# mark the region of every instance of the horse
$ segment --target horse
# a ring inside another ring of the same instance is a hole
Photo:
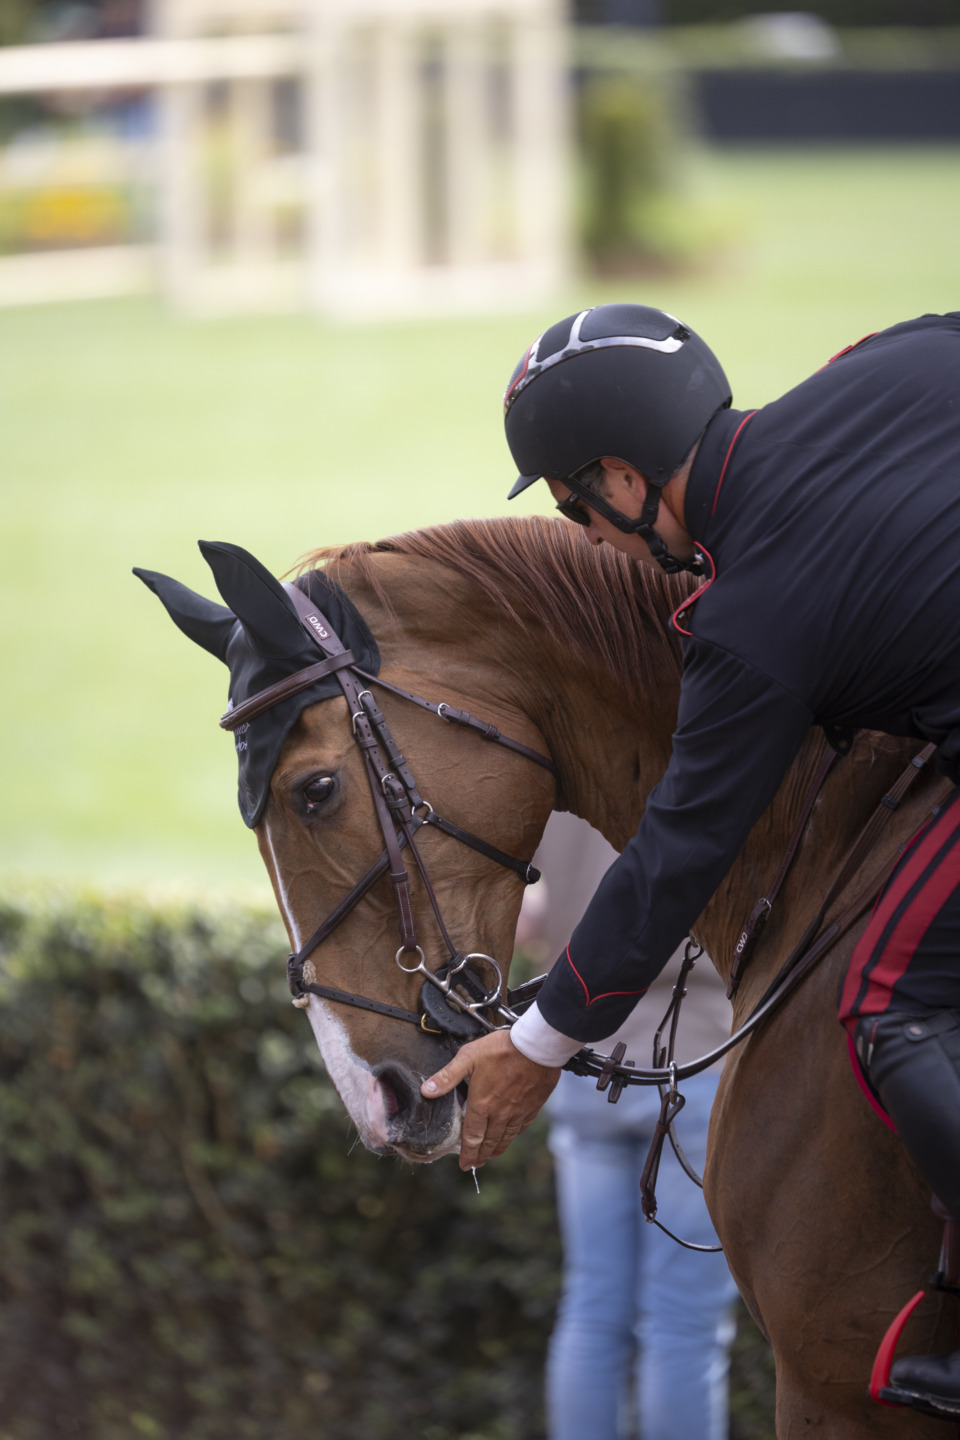
[[[679,694],[682,654],[669,618],[690,595],[690,577],[665,577],[606,547],[593,548],[562,519],[460,521],[383,540],[313,551],[302,568],[320,567],[349,596],[377,639],[389,684],[468,710],[529,749],[551,756],[558,780],[543,767],[385,692],[382,708],[429,805],[513,857],[532,857],[550,811],[559,804],[588,820],[620,851],[637,827],[647,796],[668,765]],[[936,1263],[940,1233],[928,1189],[897,1137],[877,1119],[855,1078],[836,1013],[836,994],[859,930],[854,926],[770,1019],[728,1057],[714,1108],[704,1185],[708,1207],[744,1301],[774,1350],[779,1438],[943,1436],[943,1422],[871,1402],[865,1389],[874,1352],[891,1319]],[[337,697],[306,707],[286,737],[255,834],[294,951],[377,858],[381,843],[347,702]],[[311,995],[305,1005],[326,1067],[366,1147],[418,1163],[458,1150],[461,1106],[456,1095],[425,1101],[418,1085],[448,1057],[450,1040],[393,1018]],[[786,881],[736,993],[731,1024],[741,1023],[807,927],[860,828],[918,747],[911,741],[867,732],[831,771],[814,805]],[[824,752],[824,734],[814,728],[693,934],[728,979],[745,915],[770,886]],[[461,948],[500,958],[506,974],[524,886],[518,875],[426,826],[418,837],[448,930]],[[304,965],[304,978],[414,1012],[423,980],[396,965],[397,916],[386,879],[376,883]],[[924,1353],[958,1346],[952,1303],[935,1296],[911,1320],[902,1349]],[[923,821],[937,781],[924,775],[884,831],[882,848],[889,859]],[[439,930],[422,929],[425,966],[444,961]],[[430,915],[424,880],[413,871],[413,910]]]

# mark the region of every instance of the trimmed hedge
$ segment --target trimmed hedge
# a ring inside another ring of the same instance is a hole
[[[541,1372],[559,1284],[550,1159],[536,1130],[482,1173],[480,1197],[452,1161],[421,1168],[378,1159],[357,1146],[303,1016],[291,1008],[283,977],[285,948],[278,921],[255,912],[75,897],[37,902],[0,901],[0,1225],[0,1440],[356,1440],[532,1440],[542,1434]],[[734,1401],[740,1440],[772,1436],[768,1360],[756,1335],[741,1331],[741,1367],[761,1378]]]

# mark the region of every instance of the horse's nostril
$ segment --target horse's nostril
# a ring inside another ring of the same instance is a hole
[[[400,1104],[395,1092],[389,1083],[381,1076],[378,1081],[383,1095],[385,1113],[388,1119],[394,1118],[400,1112]]]
[[[383,1098],[385,1113],[388,1120],[393,1120],[404,1115],[411,1107],[414,1098],[411,1089],[410,1082],[401,1070],[394,1066],[386,1065],[377,1069],[375,1073]]]
[[[388,1142],[401,1154],[412,1160],[432,1158],[446,1142],[458,1118],[456,1100],[452,1095],[433,1100],[423,1099],[420,1090],[422,1072],[417,1074],[395,1061],[375,1067],[374,1072],[383,1109],[383,1124]]]

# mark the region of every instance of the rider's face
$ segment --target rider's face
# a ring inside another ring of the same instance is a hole
[[[605,482],[602,497],[612,506],[630,519],[639,518],[647,493],[647,481],[639,471],[622,461],[604,460]],[[639,535],[623,533],[578,497],[580,506],[590,515],[590,525],[583,527],[588,540],[595,545],[606,543],[646,564],[655,565],[646,542]],[[673,554],[687,558],[691,557],[695,548],[688,533],[677,521],[665,497],[661,503],[655,527]],[[572,494],[567,485],[560,481],[548,480],[548,484],[555,500],[561,502]]]
[[[623,533],[581,499],[577,499],[579,507],[590,516],[590,524],[583,527],[586,538],[594,545],[607,543],[645,563],[653,563],[647,544],[637,535]],[[637,484],[626,481],[622,471],[614,475],[608,472],[603,498],[622,513],[632,519],[640,515],[646,492],[646,480],[634,471]],[[548,484],[555,501],[560,502],[572,495],[569,487],[560,481],[548,480]]]
[[[607,520],[591,508],[584,501],[579,500],[579,507],[590,516],[590,524],[582,527],[586,538],[591,544],[598,545],[606,543],[644,562],[651,561],[649,549],[639,536],[626,534],[618,530]],[[548,484],[555,501],[560,502],[568,498],[572,493],[563,482],[550,480]],[[625,508],[621,513],[630,514]]]

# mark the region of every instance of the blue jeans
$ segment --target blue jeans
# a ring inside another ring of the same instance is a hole
[[[628,1088],[612,1107],[590,1081],[565,1072],[550,1104],[550,1146],[555,1158],[565,1265],[564,1290],[547,1360],[547,1403],[549,1440],[621,1440],[631,1433],[633,1412],[640,1440],[726,1440],[728,1433],[728,1352],[733,1336],[732,1303],[737,1292],[722,1255],[687,1252],[643,1219],[640,1204],[640,1177],[660,1105],[656,1088]],[[657,1184],[658,1217],[676,1233],[698,1243],[717,1243],[700,1191],[682,1171],[667,1142]],[[718,1080],[703,1074],[681,1086],[687,1102],[675,1125],[677,1136],[693,1166],[703,1171],[709,1115]]]

